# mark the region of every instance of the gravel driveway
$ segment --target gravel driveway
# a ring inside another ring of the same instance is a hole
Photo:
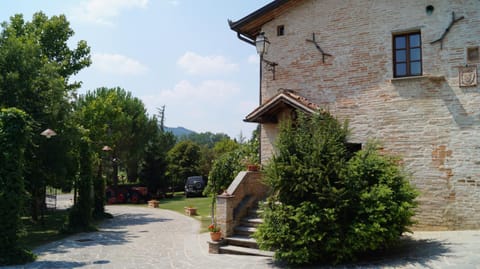
[[[107,211],[116,217],[104,222],[100,227],[100,232],[78,234],[40,247],[33,251],[39,255],[37,261],[23,266],[7,267],[8,268],[192,268],[224,269],[231,268],[282,268],[269,258],[260,257],[208,254],[208,234],[198,234],[200,224],[194,219],[171,211],[135,206],[107,206]],[[455,231],[451,232],[418,232],[403,241],[400,247],[389,254],[353,265],[337,266],[337,268],[480,268],[480,231]],[[324,268],[317,266],[311,266],[310,268]]]

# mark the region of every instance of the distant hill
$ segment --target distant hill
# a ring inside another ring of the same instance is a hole
[[[177,137],[187,136],[193,133],[193,134],[197,133],[193,131],[185,128],[183,127],[166,127],[165,125],[165,131],[170,132],[171,132]]]

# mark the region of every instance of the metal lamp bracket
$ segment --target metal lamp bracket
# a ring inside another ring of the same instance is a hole
[[[312,33],[312,39],[306,39],[307,42],[310,42],[314,44],[315,46],[319,51],[322,55],[322,62],[325,63],[325,56],[333,56],[330,54],[326,53],[323,51],[318,43],[315,38],[315,33]]]
[[[465,16],[458,17],[460,18],[455,18],[455,14],[456,13],[452,12],[452,19],[449,25],[445,30],[441,37],[440,38],[436,40],[431,42],[430,44],[433,44],[437,42],[440,42],[440,49],[444,48],[443,47],[443,40],[447,34],[448,34],[451,27],[457,22],[465,18],[463,17]]]

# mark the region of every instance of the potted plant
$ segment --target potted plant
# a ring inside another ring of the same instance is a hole
[[[212,223],[212,224],[208,226],[208,229],[210,233],[211,240],[214,241],[220,241],[222,233],[220,228],[216,223]]]
[[[154,199],[150,200],[148,202],[148,207],[154,208],[158,208],[159,206],[159,201]]]
[[[197,214],[197,208],[194,207],[190,205],[185,207],[184,206],[185,212],[185,214],[188,216],[193,216]]]
[[[258,157],[252,154],[243,158],[242,162],[246,167],[248,172],[249,171],[259,171],[260,165],[259,167]]]

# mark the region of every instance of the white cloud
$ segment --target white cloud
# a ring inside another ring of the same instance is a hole
[[[192,52],[187,51],[182,57],[180,57],[177,62],[177,65],[184,69],[191,74],[212,74],[227,73],[233,71],[238,70],[238,65],[234,63],[229,62],[225,57],[216,55],[212,56],[202,56]]]
[[[112,74],[123,75],[138,75],[146,73],[149,70],[146,66],[135,60],[123,55],[117,54],[93,54],[92,56],[93,68],[101,72]]]
[[[73,12],[72,16],[77,19],[90,22],[107,25],[113,25],[111,20],[119,15],[121,11],[128,9],[135,8],[144,8],[148,5],[148,0],[88,0],[80,3],[80,6],[76,8]]]
[[[177,83],[172,89],[162,90],[154,95],[142,96],[141,98],[150,114],[155,114],[158,107],[166,105],[166,126],[181,126],[198,131],[224,132],[229,129],[228,125],[233,124],[233,122],[242,123],[242,116],[238,115],[237,106],[239,98],[240,88],[237,84],[231,82],[220,80],[209,80],[203,81],[198,84],[194,84],[188,81],[184,80]]]
[[[207,80],[202,82],[198,85],[192,85],[189,81],[183,80],[176,84],[172,90],[165,90],[160,92],[159,97],[168,99],[173,100],[180,100],[183,102],[191,102],[206,101],[214,99],[216,100],[223,99],[230,97],[238,92],[239,92],[239,87],[233,83],[225,81],[219,80]]]

